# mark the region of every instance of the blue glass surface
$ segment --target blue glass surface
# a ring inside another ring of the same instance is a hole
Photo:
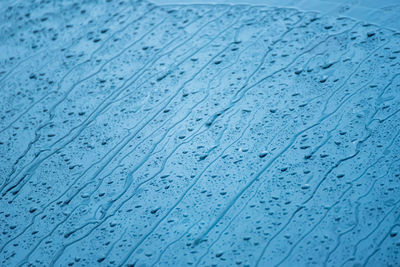
[[[273,6],[194,4],[174,4],[160,5],[144,1],[5,1],[0,4],[0,266],[336,266],[400,266],[400,34],[392,27],[393,21],[378,25],[335,14]]]

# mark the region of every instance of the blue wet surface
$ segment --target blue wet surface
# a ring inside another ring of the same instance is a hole
[[[0,227],[0,266],[325,266],[399,266],[400,262],[400,34],[392,30],[349,18],[293,9],[240,5],[157,5],[144,1],[2,1],[0,5],[1,14],[0,41]]]

